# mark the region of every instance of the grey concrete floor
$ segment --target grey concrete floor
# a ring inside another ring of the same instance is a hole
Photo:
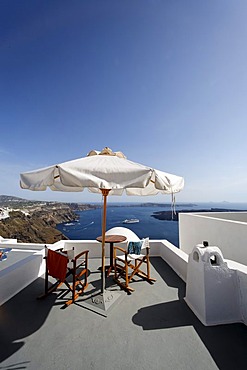
[[[132,284],[136,291],[129,296],[121,290],[122,299],[113,308],[106,318],[83,307],[83,297],[78,298],[77,303],[63,309],[64,299],[55,292],[42,301],[35,298],[43,291],[44,282],[42,277],[0,307],[0,369],[45,369],[101,370],[158,369],[186,370],[227,369],[247,369],[247,327],[242,324],[236,324],[207,327],[203,326],[188,307],[183,299],[185,295],[185,284],[161,258],[152,257],[151,261],[152,265],[152,276],[158,280],[153,285],[138,279]],[[100,274],[97,268],[100,264],[100,260],[90,260],[89,266],[90,270],[88,294],[100,285]],[[107,279],[107,287],[112,290],[119,290],[111,276]]]

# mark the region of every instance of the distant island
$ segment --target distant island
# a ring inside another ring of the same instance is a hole
[[[189,213],[216,212],[240,212],[240,210],[233,209],[217,208],[212,208],[214,207],[211,208],[206,210],[204,209],[196,209],[198,210],[193,209],[187,210],[189,209],[176,211],[176,213],[172,215],[172,211],[171,210],[167,211],[163,211],[155,212],[150,216],[159,220],[178,221],[178,217],[179,213]],[[245,210],[241,210],[242,212]]]
[[[150,202],[144,203],[119,203],[121,204],[112,203],[108,202],[107,208],[112,207],[137,207],[135,206],[144,207],[154,207],[171,208],[171,203],[154,203]],[[190,203],[186,203],[186,207],[191,207],[196,206],[196,204]],[[185,204],[178,204],[180,203],[176,204],[177,207],[185,206]]]

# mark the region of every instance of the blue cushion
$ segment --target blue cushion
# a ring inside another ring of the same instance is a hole
[[[7,259],[7,253],[11,251],[11,248],[0,248],[0,261],[2,261],[6,259]]]
[[[135,254],[140,255],[141,251],[141,246],[142,248],[143,241],[131,242],[131,240],[128,244],[128,254]]]
[[[13,249],[11,248],[1,248],[0,246],[0,251],[4,253],[7,253],[11,251]]]

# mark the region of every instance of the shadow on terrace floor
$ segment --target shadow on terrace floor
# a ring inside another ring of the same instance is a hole
[[[161,259],[153,258],[152,261],[153,266],[168,286],[173,287],[178,289],[178,295],[179,299],[175,301],[166,302],[142,308],[134,315],[132,319],[135,325],[142,326],[143,330],[157,330],[187,326],[193,326],[202,341],[207,348],[219,369],[246,369],[247,365],[247,355],[246,351],[247,339],[247,327],[242,323],[206,327],[200,322],[187,305],[184,300],[186,289],[185,283],[175,274],[171,273],[171,269],[168,265],[163,263]]]
[[[63,309],[66,307],[65,302],[71,298],[71,294],[65,285],[59,288],[53,293],[49,294],[45,299],[36,299],[44,293],[45,281],[43,277],[40,277],[31,284],[0,307],[0,363],[10,357],[16,352],[20,350],[25,344],[24,338],[29,337],[43,326],[53,307],[57,306],[58,308]],[[83,296],[84,298],[99,291],[101,287],[101,278],[96,278],[100,275],[98,271],[93,272],[89,270],[88,275],[91,281],[88,288]],[[9,367],[0,367],[0,369],[26,369],[29,365],[29,361],[14,364]],[[114,287],[112,279],[106,279],[106,288],[110,287],[111,289],[115,290],[115,285]],[[80,297],[75,304],[80,307]],[[71,283],[71,276],[66,280]]]
[[[0,351],[0,363],[4,360],[20,349],[25,343],[25,342],[19,340],[28,336],[35,332],[42,326],[55,302],[56,296],[51,294],[45,301],[36,299],[44,289],[44,279],[39,278],[27,288],[22,290],[22,291],[0,307]],[[22,367],[13,367],[20,369],[26,368],[24,363],[18,365]]]

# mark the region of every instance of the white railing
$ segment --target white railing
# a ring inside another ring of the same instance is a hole
[[[4,248],[5,247],[12,248],[6,263],[3,261],[0,266],[0,305],[1,305],[43,274],[45,270],[45,266],[43,258],[45,244],[25,243],[1,243],[0,247]],[[166,240],[150,240],[150,256],[161,256],[179,276],[186,282],[186,277],[188,257],[185,253],[174,246]],[[84,250],[89,250],[89,259],[96,258],[101,258],[102,253],[101,244],[95,240],[62,240],[49,246],[49,248],[56,249],[62,248],[68,251],[74,247],[75,255]],[[105,247],[105,254],[108,259],[110,254],[110,249],[107,244]],[[120,245],[126,247],[128,243],[124,242]],[[10,263],[12,259],[14,261]]]
[[[201,243],[205,240],[209,242],[209,245],[218,247],[221,251],[224,257],[225,258],[247,265],[247,212],[211,212],[205,213],[179,213],[179,243],[180,249],[184,251],[186,254],[190,254],[194,246]]]

